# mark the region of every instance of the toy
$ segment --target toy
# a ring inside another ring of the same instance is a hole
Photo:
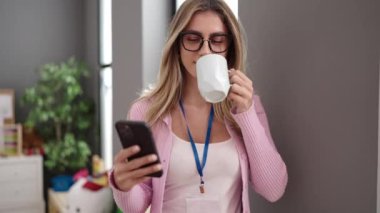
[[[86,212],[97,213],[112,212],[113,205],[112,190],[108,187],[102,187],[95,191],[88,189],[89,188],[84,186],[90,182],[85,178],[81,178],[72,186],[68,192],[68,213]]]

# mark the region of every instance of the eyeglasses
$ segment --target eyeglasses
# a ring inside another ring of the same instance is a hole
[[[211,35],[208,40],[203,38],[199,33],[193,32],[181,32],[180,37],[183,48],[189,51],[195,52],[199,51],[202,47],[204,42],[207,41],[210,49],[213,53],[221,53],[227,51],[230,41],[228,34],[219,34],[219,33]]]

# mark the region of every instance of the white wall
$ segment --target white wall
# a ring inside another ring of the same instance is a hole
[[[168,3],[163,3],[162,1],[142,0],[142,32],[143,40],[142,44],[143,52],[142,64],[143,70],[143,86],[146,87],[150,84],[155,83],[159,68],[159,65],[162,53],[162,48],[164,44],[166,38],[168,25],[170,20],[170,15],[172,11],[172,6]]]

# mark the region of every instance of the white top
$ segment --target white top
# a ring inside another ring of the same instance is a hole
[[[197,170],[193,153],[190,142],[184,140],[173,134],[173,145],[167,179],[165,186],[163,209],[163,213],[192,212],[201,212],[236,213],[242,211],[242,181],[238,155],[234,141],[230,139],[224,142],[210,143],[208,150],[207,162],[203,170],[205,184],[204,185],[205,193],[201,194],[199,189],[200,181],[200,177]],[[201,163],[203,155],[204,144],[195,143]]]

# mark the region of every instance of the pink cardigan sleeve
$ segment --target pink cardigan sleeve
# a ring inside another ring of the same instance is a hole
[[[113,192],[113,196],[115,201],[117,205],[123,212],[134,213],[144,213],[151,203],[152,197],[152,185],[151,180],[148,181],[135,186],[130,191],[126,192],[121,191],[117,189],[113,180],[113,171],[111,171],[110,180],[110,184]],[[144,104],[141,104],[141,102],[137,102],[133,104],[129,112],[128,117],[129,120],[140,120],[140,121],[144,120]]]
[[[245,112],[237,114],[231,114],[240,127],[248,157],[248,161],[250,169],[250,179],[255,191],[261,195],[269,201],[274,202],[281,198],[285,190],[287,184],[288,178],[286,165],[280,155],[277,151],[270,133],[267,118],[259,97],[255,95],[254,98],[254,103],[250,109]]]
[[[152,191],[150,187],[146,184],[140,184],[132,188],[130,191],[126,192],[121,191],[116,188],[114,183],[111,179],[110,181],[114,199],[117,205],[123,212],[134,213],[144,213],[149,206],[151,202]],[[113,174],[114,173],[111,173],[111,178]]]

